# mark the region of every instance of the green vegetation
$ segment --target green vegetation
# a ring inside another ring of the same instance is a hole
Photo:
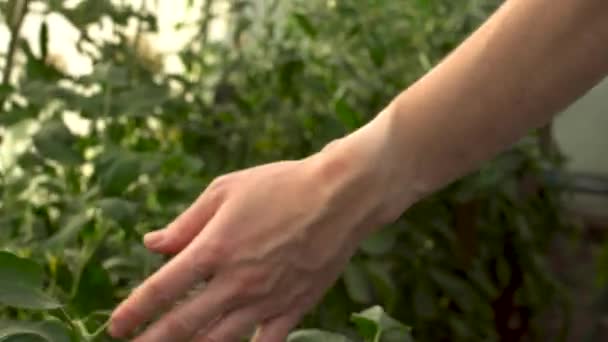
[[[184,209],[214,177],[229,171],[270,161],[303,157],[368,121],[393,97],[446,55],[496,7],[499,0],[334,1],[231,1],[226,16],[228,32],[223,41],[208,38],[213,5],[192,6],[191,10],[203,12],[191,44],[178,53],[185,72],[167,75],[148,35],[157,29],[156,17],[144,10],[103,0],[84,0],[66,8],[68,1],[1,0],[3,19],[15,34],[23,16],[32,11],[63,14],[81,33],[78,48],[93,60],[93,73],[83,76],[68,75],[47,44],[53,29],[42,22],[38,41],[34,44],[12,37],[15,54],[6,53],[0,95],[2,133],[17,142],[11,151],[15,158],[3,156],[0,171],[0,284],[0,341],[107,341],[103,327],[111,310],[130,290],[163,263],[163,259],[146,251],[140,243],[143,233],[162,227]],[[547,152],[536,133],[481,169],[413,207],[400,220],[366,241],[338,282],[292,336],[291,341],[407,341],[412,336],[417,341],[517,341],[524,335],[540,340],[543,336],[539,318],[552,305],[568,306],[560,284],[550,273],[544,259],[551,237],[569,226],[559,212],[559,192],[541,177],[544,170],[557,166],[554,156]],[[98,25],[104,17],[112,19],[114,40],[100,41],[86,29]],[[85,124],[85,132],[74,130],[66,118],[76,116]],[[137,23],[136,35],[127,35],[126,24],[134,19]],[[17,80],[13,82],[6,77],[10,68]]]

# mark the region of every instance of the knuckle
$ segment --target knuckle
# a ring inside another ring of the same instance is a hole
[[[213,180],[209,186],[210,191],[215,194],[221,194],[225,193],[228,189],[232,180],[233,177],[229,174],[225,175],[223,175],[218,177]]]
[[[212,259],[205,257],[199,256],[198,258],[192,259],[189,265],[190,272],[192,273],[197,280],[206,281],[211,273],[211,267],[213,263]]]
[[[197,257],[194,263],[197,267],[204,267],[203,271],[209,271],[208,268],[219,264],[226,256],[227,249],[224,243],[220,241],[207,241],[201,245],[197,254]]]
[[[216,259],[220,259],[226,256],[227,249],[225,244],[221,241],[209,241],[203,245],[203,248],[206,253],[204,253],[208,256],[206,257],[212,260]]]

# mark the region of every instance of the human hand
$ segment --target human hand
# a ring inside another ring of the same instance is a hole
[[[310,310],[335,281],[362,239],[373,229],[384,223],[381,186],[372,172],[373,161],[345,150],[336,154],[334,147],[303,160],[272,163],[222,176],[212,183],[192,205],[165,229],[147,235],[144,241],[149,250],[177,255],[138,288],[114,311],[109,332],[116,337],[127,336],[140,326],[162,313],[159,319],[148,327],[135,341],[235,341],[258,325],[255,341],[282,342],[306,312]],[[184,300],[189,292],[202,282],[207,282],[203,289]]]

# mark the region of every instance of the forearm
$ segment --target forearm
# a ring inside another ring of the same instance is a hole
[[[551,0],[509,0],[477,31],[432,71],[394,99],[388,107],[370,123],[339,142],[339,146],[328,153],[330,160],[338,161],[337,165],[358,166],[344,160],[352,157],[362,159],[374,167],[385,205],[384,211],[390,218],[421,197],[432,192],[475,168],[534,128],[546,123],[551,117],[592,87],[608,73],[608,3],[604,0],[563,0],[558,3]]]

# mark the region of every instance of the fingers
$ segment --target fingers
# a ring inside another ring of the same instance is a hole
[[[285,314],[274,318],[262,324],[258,329],[253,339],[253,342],[285,342],[291,330],[295,328],[302,316],[302,313],[297,309]]]
[[[129,334],[140,325],[148,321],[158,313],[167,309],[194,287],[208,279],[222,259],[223,253],[214,245],[200,241],[189,246],[149,278],[128,297],[114,312],[111,319],[110,332],[114,337],[123,337]]]
[[[239,339],[246,336],[254,327],[257,321],[259,321],[263,314],[262,310],[258,307],[254,307],[238,310],[228,315],[223,319],[220,320],[207,331],[201,331],[193,341],[200,342],[220,342],[239,341]]]
[[[155,252],[166,254],[175,254],[184,249],[205,226],[213,216],[219,207],[221,201],[217,191],[213,189],[208,189],[200,195],[193,204],[164,229],[146,234],[144,238],[144,243],[147,248]]]
[[[186,301],[173,309],[162,317],[152,325],[141,335],[134,341],[139,342],[189,341],[198,331],[205,327],[209,326],[212,321],[224,313],[232,310],[234,306],[234,302],[233,298],[234,290],[227,282],[228,278],[220,276],[211,280],[208,286],[193,298]]]

